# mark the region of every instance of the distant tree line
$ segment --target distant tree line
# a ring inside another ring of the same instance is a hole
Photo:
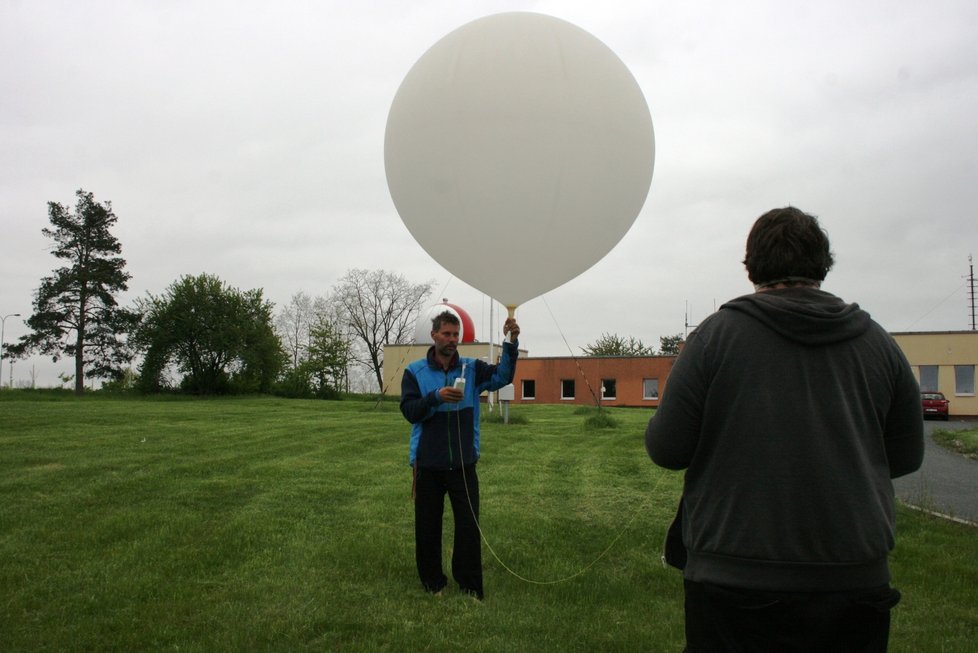
[[[48,202],[49,227],[41,232],[54,241],[53,255],[65,263],[42,280],[35,294],[33,314],[25,321],[31,331],[6,348],[4,358],[23,358],[37,351],[57,361],[63,356],[74,360],[74,376],[61,375],[62,381],[73,380],[76,394],[83,393],[85,379],[102,379],[106,389],[131,389],[146,393],[174,391],[201,395],[255,393],[275,393],[293,397],[332,398],[350,390],[351,371],[364,370],[381,393],[384,346],[408,343],[414,332],[414,326],[432,289],[432,282],[414,284],[398,274],[382,270],[351,269],[321,298],[298,292],[276,313],[261,289],[239,290],[208,273],[181,276],[159,295],[147,294],[130,307],[118,306],[117,295],[128,289],[129,275],[120,242],[110,233],[117,221],[110,202],[98,203],[91,192],[78,189],[74,210],[55,202]],[[606,334],[581,349],[586,356],[655,356],[656,349],[633,337]],[[661,337],[659,355],[678,354],[681,335]]]
[[[615,334],[609,334],[605,333],[594,342],[582,347],[582,351],[585,356],[643,356],[666,355],[678,355],[683,338],[682,334],[660,337],[660,348],[657,352],[654,346],[644,344],[642,341],[631,336],[626,337]]]
[[[92,193],[79,189],[74,211],[53,201],[47,205],[51,226],[41,231],[55,242],[54,255],[66,263],[43,280],[35,294],[33,313],[25,322],[32,331],[5,349],[4,357],[23,358],[37,351],[57,361],[63,356],[74,359],[74,392],[82,394],[85,379],[104,379],[106,388],[130,388],[144,392],[178,391],[202,395],[237,393],[276,393],[298,397],[334,397],[349,389],[350,367],[365,366],[382,391],[383,346],[406,343],[431,289],[431,283],[413,284],[400,275],[382,270],[350,270],[325,297],[311,298],[300,291],[277,314],[261,289],[239,290],[208,273],[180,277],[159,295],[148,294],[130,307],[120,307],[115,299],[130,279],[119,241],[110,233],[117,220],[110,202],[96,203]]]

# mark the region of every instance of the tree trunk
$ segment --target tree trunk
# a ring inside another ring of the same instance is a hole
[[[383,378],[381,372],[381,368],[379,364],[375,364],[374,370],[376,379],[378,384],[379,391],[382,395],[384,391]]]
[[[84,393],[84,340],[81,332],[79,331],[77,342],[77,350],[75,356],[75,382],[74,393],[79,396]]]
[[[74,395],[81,396],[84,392],[84,354],[86,323],[87,297],[86,293],[82,291],[79,301],[79,309],[78,326],[76,332],[75,373],[75,380]]]

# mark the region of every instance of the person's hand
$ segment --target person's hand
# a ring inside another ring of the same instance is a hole
[[[446,386],[439,389],[439,397],[443,402],[450,403],[459,403],[464,397],[463,391],[454,388],[450,386]]]
[[[503,329],[503,335],[512,334],[511,342],[517,340],[520,333],[520,328],[518,324],[514,318],[507,318],[504,324]]]

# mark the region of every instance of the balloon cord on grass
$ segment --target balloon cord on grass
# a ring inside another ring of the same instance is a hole
[[[585,574],[608,554],[622,537],[646,505],[648,500],[641,502],[625,524],[607,546],[590,562],[574,573],[559,578],[547,580],[532,579],[520,574],[503,561],[492,546],[485,534],[473,505],[469,489],[469,481],[465,472],[465,464],[461,467],[468,505],[473,519],[482,540],[496,561],[511,575],[524,582],[537,585],[553,585],[569,581]],[[460,456],[462,451],[461,424],[460,415],[456,409],[457,428]],[[659,475],[649,494],[649,498],[654,495],[663,476]]]

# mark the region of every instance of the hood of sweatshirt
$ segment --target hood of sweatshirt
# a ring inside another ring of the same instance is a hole
[[[749,315],[787,339],[809,345],[824,345],[850,340],[863,334],[872,324],[870,315],[854,303],[850,304],[831,294],[818,289],[796,287],[765,291],[739,297],[722,305],[721,309],[735,310]]]

